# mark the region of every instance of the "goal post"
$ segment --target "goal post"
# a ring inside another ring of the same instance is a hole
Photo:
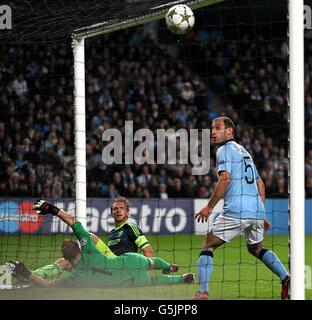
[[[289,207],[290,213],[290,262],[291,284],[291,300],[305,300],[305,209],[304,200],[305,202],[304,177],[304,129],[305,125],[304,120],[304,28],[304,11],[303,0],[289,0],[289,86],[290,108],[290,119],[289,121],[290,129],[290,203]]]
[[[86,134],[85,116],[86,114],[85,107],[85,55],[84,38],[73,37],[74,66],[74,98],[75,120],[75,156],[76,178],[75,186],[76,190],[76,216],[85,228],[86,226],[86,211],[87,207],[86,203],[87,199],[86,194]]]

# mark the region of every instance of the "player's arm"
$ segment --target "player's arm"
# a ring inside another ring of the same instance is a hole
[[[264,185],[263,181],[259,175],[259,178],[257,180],[257,185],[259,193],[263,203],[265,203],[266,199],[265,192],[265,183]]]
[[[213,209],[215,206],[219,201],[219,200],[223,198],[226,191],[231,180],[231,174],[226,171],[223,171],[219,173],[219,178],[217,184],[213,193],[209,201],[207,206]]]
[[[63,258],[58,258],[54,263],[46,265],[43,266],[31,271],[32,273],[33,274],[44,279],[48,279],[51,280],[59,278],[60,276],[65,270],[70,272],[74,271],[72,264],[70,262]]]
[[[12,271],[14,275],[18,276],[18,277],[27,279],[32,283],[38,286],[43,287],[51,288],[52,287],[63,287],[70,286],[68,287],[74,286],[76,281],[74,277],[70,275],[64,278],[55,280],[46,280],[40,277],[35,275],[30,271],[28,269],[22,262],[10,260],[8,264]]]
[[[263,181],[256,171],[257,177],[256,175],[257,181],[257,183],[258,191],[260,195],[262,201],[265,205],[266,198],[265,191],[265,185]],[[271,224],[267,218],[265,218],[264,221],[264,231],[267,232],[270,230],[271,226]]]
[[[142,250],[142,251],[144,255],[145,256],[150,258],[153,257],[153,250],[150,244],[149,246],[148,246],[143,249]]]
[[[60,209],[60,211],[58,213],[58,217],[64,222],[68,225],[70,226],[74,226],[72,225],[77,222],[76,218],[72,216],[62,209]]]
[[[133,241],[134,241],[138,248],[143,252],[144,256],[149,257],[153,257],[153,250],[149,242],[141,230],[136,225],[131,223],[130,225],[129,223],[130,228],[127,231],[129,238]]]
[[[18,261],[14,261],[10,260],[8,264],[12,271],[14,275],[18,276],[19,277],[27,279],[34,284],[44,287],[53,287],[54,285],[54,281],[52,280],[46,280],[40,277],[35,275],[30,271],[28,269],[22,262]]]
[[[30,281],[34,284],[35,284],[42,287],[54,287],[55,281],[53,280],[46,280],[40,277],[33,274],[31,274],[28,279]]]
[[[220,199],[222,199],[231,181],[232,165],[232,153],[231,149],[226,148],[226,146],[222,146],[217,150],[216,159],[217,168],[218,176],[218,181],[214,191],[207,206],[207,207],[211,209],[211,212]]]
[[[196,218],[198,222],[207,222],[207,221],[213,210],[216,204],[223,198],[226,191],[231,180],[231,175],[228,171],[223,171],[219,173],[219,178],[217,184],[213,193],[206,207],[203,208],[200,212],[195,215],[195,220]]]
[[[72,226],[76,221],[75,217],[72,216],[62,209],[60,209],[44,200],[37,200],[33,205],[33,210],[42,215],[51,214],[55,216],[58,216],[61,220],[67,224],[67,225]]]
[[[143,235],[142,235],[138,237],[135,242],[141,251],[142,251],[143,255],[150,258],[151,257],[153,257],[153,251],[152,247],[145,236]]]
[[[39,200],[34,203],[33,208],[37,213],[42,215],[51,214],[60,218],[64,222],[71,227],[76,237],[80,242],[83,252],[89,251],[95,249],[95,245],[91,238],[89,234],[79,222],[72,216],[65,211],[60,209],[44,200]]]
[[[195,219],[199,222],[199,221],[203,222],[207,222],[209,217],[211,214],[215,206],[219,201],[219,200],[223,198],[228,186],[231,182],[232,164],[232,154],[231,149],[226,148],[226,146],[222,146],[217,150],[216,159],[217,168],[218,176],[218,181],[214,191],[206,207],[203,208],[200,212],[195,215]]]
[[[77,285],[75,282],[75,279],[70,275],[61,279],[51,280],[46,280],[38,276],[31,274],[28,279],[30,282],[37,286],[42,287],[50,288],[59,287],[73,287]]]
[[[89,233],[89,234],[93,241],[96,246],[100,240],[100,238],[94,234],[90,232]]]

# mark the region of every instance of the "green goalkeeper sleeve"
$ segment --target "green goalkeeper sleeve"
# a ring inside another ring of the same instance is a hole
[[[33,274],[44,279],[54,280],[59,278],[63,270],[61,266],[59,264],[55,263],[47,265],[46,265],[31,272]]]

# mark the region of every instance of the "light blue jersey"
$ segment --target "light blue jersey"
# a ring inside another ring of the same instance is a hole
[[[265,219],[265,209],[258,190],[257,183],[257,179],[259,179],[259,174],[250,155],[245,148],[240,145],[233,140],[229,140],[225,144],[218,148],[216,156],[216,161],[218,173],[219,175],[223,170],[231,174],[231,180],[224,196],[224,202],[223,213],[229,216],[240,219]]]

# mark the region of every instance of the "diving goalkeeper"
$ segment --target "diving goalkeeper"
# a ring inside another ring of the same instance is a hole
[[[138,226],[128,221],[130,210],[130,203],[126,198],[120,197],[113,200],[111,207],[111,213],[115,223],[114,228],[109,233],[108,243],[107,245],[97,236],[89,232],[89,233],[95,244],[98,250],[107,256],[112,257],[119,256],[128,252],[137,252],[139,251],[147,257],[153,257],[153,250],[151,245]],[[72,271],[71,265],[63,258],[59,258],[54,263],[44,266],[32,271],[32,273],[40,277],[51,280],[59,278],[64,271]],[[177,271],[177,266],[172,263],[172,269]],[[163,271],[165,273],[169,273],[164,271]]]
[[[43,200],[39,200],[33,206],[33,210],[36,210],[39,215],[51,214],[57,216],[68,225],[70,226],[79,242],[72,240],[64,240],[61,249],[63,256],[72,266],[73,272],[66,277],[55,280],[47,280],[32,273],[22,262],[16,261],[10,261],[13,273],[27,279],[31,282],[40,286],[49,287],[94,287],[117,286],[137,286],[156,285],[163,284],[194,283],[194,273],[187,273],[183,275],[164,275],[150,276],[148,270],[163,270],[167,271],[171,269],[171,265],[162,259],[157,257],[149,258],[137,253],[126,253],[120,256],[112,257],[105,256],[96,247],[88,232],[83,227],[76,219],[63,210],[58,208]]]

